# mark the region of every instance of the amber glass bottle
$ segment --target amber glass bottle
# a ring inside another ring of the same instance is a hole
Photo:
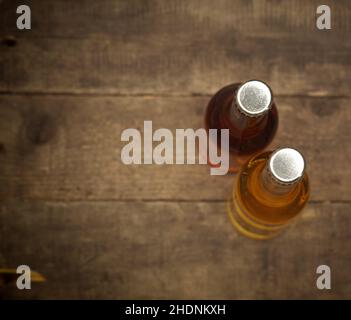
[[[251,80],[241,84],[232,84],[225,87],[218,91],[211,99],[207,107],[205,118],[205,129],[229,129],[229,172],[237,172],[241,165],[247,161],[251,156],[265,149],[272,140],[276,132],[278,124],[278,115],[277,111],[270,88],[263,82],[255,80]],[[219,134],[217,141],[209,141],[209,143],[214,143],[221,149]]]
[[[283,148],[272,152],[265,152],[255,156],[244,165],[239,173],[233,195],[228,204],[228,212],[231,220],[234,225],[240,232],[249,237],[256,239],[266,239],[275,236],[299,214],[305,205],[309,197],[309,188],[308,177],[305,171],[305,162],[302,156],[297,150],[290,148]]]

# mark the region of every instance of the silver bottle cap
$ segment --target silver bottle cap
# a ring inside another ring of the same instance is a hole
[[[296,182],[303,176],[305,167],[305,163],[304,159],[300,153],[296,150],[291,148],[282,148],[274,151],[270,157],[268,166],[268,170],[277,181],[278,182],[284,184],[291,184]]]
[[[272,93],[270,89],[266,84],[261,81],[255,80],[251,80],[242,84],[237,91],[236,96],[236,100],[238,108],[242,112],[246,115],[252,117],[257,117],[263,114],[269,110],[272,104]]]

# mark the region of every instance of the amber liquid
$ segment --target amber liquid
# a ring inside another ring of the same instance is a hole
[[[229,129],[229,172],[237,172],[242,164],[246,162],[250,157],[266,148],[272,140],[276,132],[278,124],[278,115],[276,107],[274,103],[268,112],[259,117],[248,117],[239,111],[234,102],[236,91],[240,84],[232,84],[223,88],[212,97],[207,107],[205,118],[205,129]],[[218,149],[221,149],[220,136],[218,133],[216,141],[209,141],[209,143],[213,143],[217,145]]]
[[[231,220],[234,225],[240,232],[249,237],[256,239],[267,239],[276,235],[281,231],[299,214],[305,205],[309,197],[309,190],[308,177],[306,173],[297,183],[290,185],[282,185],[275,181],[270,175],[267,170],[267,162],[271,152],[265,152],[254,157],[247,163],[243,167],[237,179],[236,186],[231,199],[228,204],[228,212]]]

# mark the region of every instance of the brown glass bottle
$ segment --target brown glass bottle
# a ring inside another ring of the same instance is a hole
[[[270,88],[262,81],[252,80],[241,84],[232,84],[225,87],[218,91],[211,99],[207,107],[205,118],[205,127],[207,130],[212,129],[229,129],[229,172],[237,172],[240,166],[244,163],[253,155],[265,149],[272,140],[276,132],[278,124],[278,113],[272,95]],[[214,143],[221,149],[220,135],[218,135],[217,141],[209,141],[209,143]]]
[[[308,177],[305,171],[305,163],[303,158],[299,152],[291,148],[285,148],[270,152],[265,152],[255,156],[244,165],[239,173],[233,195],[228,204],[228,213],[233,224],[240,232],[249,237],[256,239],[266,239],[275,236],[299,214],[305,205],[309,197],[309,188]]]

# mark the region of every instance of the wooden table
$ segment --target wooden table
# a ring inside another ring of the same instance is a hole
[[[16,7],[24,1],[1,0],[0,9],[0,266],[10,268],[25,264],[45,275],[48,282],[33,285],[31,290],[18,291],[14,286],[2,288],[0,294],[6,298],[207,298],[211,299],[274,298],[351,298],[351,259],[350,244],[351,222],[351,87],[350,57],[351,41],[351,1],[323,1],[332,9],[332,29],[321,31],[316,28],[316,9],[321,1],[247,1],[218,0],[186,1],[45,0],[25,1],[32,10],[32,30],[16,30]],[[120,161],[121,131],[127,128],[142,128],[144,120],[152,120],[155,128],[197,128],[201,126],[205,107],[212,94],[224,85],[253,78],[262,79],[271,85],[280,114],[279,132],[273,146],[293,146],[302,151],[307,160],[312,192],[308,206],[298,221],[282,235],[270,241],[255,241],[240,236],[229,222],[225,208],[235,176],[210,176],[207,165],[155,165],[127,166]],[[324,263],[331,267],[332,290],[316,289],[316,268]]]

